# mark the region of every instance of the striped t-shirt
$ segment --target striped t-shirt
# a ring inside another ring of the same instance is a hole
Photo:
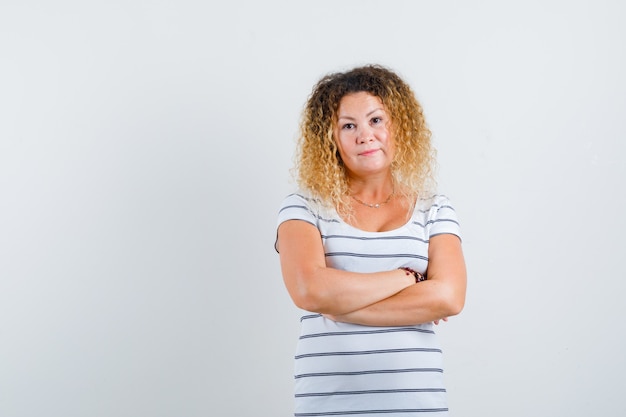
[[[391,327],[375,327],[335,322],[313,312],[302,315],[300,336],[295,357],[295,417],[332,416],[358,416],[363,417],[384,416],[448,416],[448,411],[443,376],[442,353],[431,323],[411,326]],[[300,192],[286,197],[280,209],[277,223],[295,219],[311,223],[319,229],[325,252],[326,263],[329,267],[356,272],[375,272],[394,269],[405,266],[424,273],[427,269],[429,239],[435,235],[448,233],[460,236],[459,226],[455,212],[448,199],[441,195],[418,200],[411,219],[403,226],[394,230],[382,232],[369,232],[358,229],[344,222],[335,211],[324,208]]]

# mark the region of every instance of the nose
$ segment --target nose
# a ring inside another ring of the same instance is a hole
[[[357,137],[357,143],[366,143],[372,140],[373,140],[373,129],[368,124],[359,126]]]

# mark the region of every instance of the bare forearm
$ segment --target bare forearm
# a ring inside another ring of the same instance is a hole
[[[348,314],[379,302],[399,293],[410,286],[414,285],[414,280],[402,271],[398,270],[364,274],[343,271],[330,268],[320,268],[314,271],[309,271],[306,279],[295,279],[300,285],[292,286],[290,293],[296,305],[306,310],[325,314],[338,315]]]
[[[329,316],[332,320],[372,326],[396,326],[422,324],[458,314],[464,306],[464,292],[445,283],[433,281],[426,281],[410,287],[392,296],[363,308],[346,314]]]
[[[283,279],[291,297],[297,306],[308,311],[330,314],[344,314],[361,309],[396,294],[411,285],[415,285],[415,280],[400,270],[396,270],[372,273],[349,272],[328,267],[326,263],[325,254],[318,230],[310,224],[300,221],[286,221],[279,227],[278,238]]]

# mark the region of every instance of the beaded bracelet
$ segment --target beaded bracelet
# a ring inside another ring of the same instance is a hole
[[[419,272],[407,267],[401,267],[397,269],[405,270],[406,275],[412,274],[415,277],[416,283],[421,282],[426,280],[426,276]]]

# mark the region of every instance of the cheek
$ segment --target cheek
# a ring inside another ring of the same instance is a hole
[[[385,132],[381,134],[380,139],[385,145],[389,148],[393,147],[394,145],[391,134],[389,132]]]
[[[336,141],[338,149],[343,152],[344,151],[349,149],[350,147],[351,140],[350,139],[349,134],[343,133],[338,133],[340,134],[336,135],[337,140]]]
[[[344,143],[342,140],[342,138],[339,134],[335,134],[334,138],[335,144],[337,151],[337,153],[343,161],[345,153],[344,150],[345,148]]]
[[[395,139],[394,141],[393,137],[389,134],[386,139],[386,144],[388,151],[391,155],[392,157],[395,153],[396,147]]]

